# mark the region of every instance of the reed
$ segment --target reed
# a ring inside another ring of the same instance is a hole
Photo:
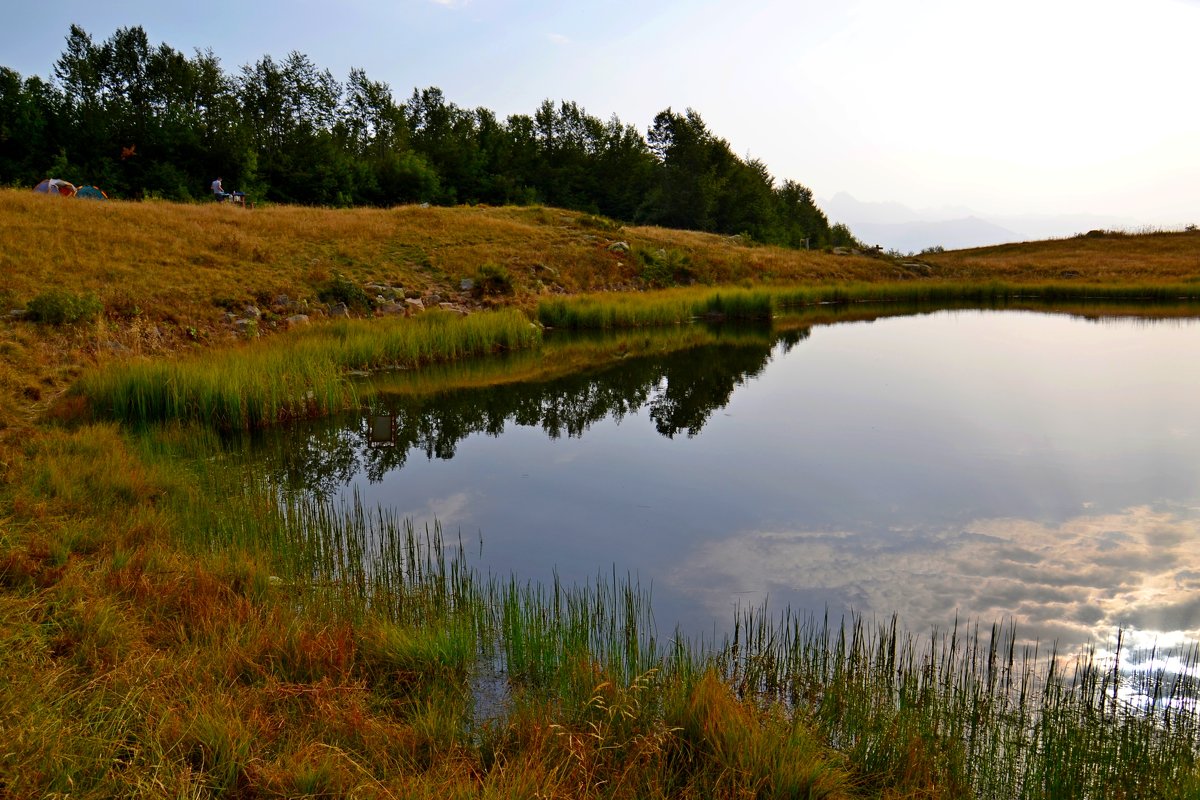
[[[968,304],[977,307],[994,307],[1025,303],[1066,304],[1133,303],[1172,304],[1200,302],[1200,284],[1119,284],[1109,285],[1054,283],[1011,284],[996,282],[949,283],[908,281],[904,282],[856,283],[734,290],[711,288],[676,289],[633,295],[586,295],[542,301],[537,308],[538,319],[548,327],[576,330],[622,328],[680,324],[697,319],[763,320],[788,311],[834,305],[880,304],[931,305]]]
[[[760,608],[741,611],[721,657],[726,676],[743,693],[773,697],[811,715],[828,741],[847,756],[877,789],[900,787],[915,775],[921,783],[943,787],[950,796],[1003,797],[1186,797],[1196,788],[1195,761],[1200,745],[1197,674],[1200,652],[1195,644],[1184,650],[1170,675],[1161,666],[1122,671],[1120,639],[1112,657],[1101,659],[1094,648],[1069,657],[1050,648],[1019,644],[1014,628],[994,624],[989,632],[957,625],[949,631],[918,637],[900,631],[896,620],[872,625],[859,618],[841,622],[797,616],[786,610],[776,618]],[[1140,701],[1131,701],[1121,687],[1153,687]]]
[[[196,421],[224,429],[255,429],[294,419],[322,416],[352,406],[356,396],[346,374],[353,370],[410,368],[503,350],[531,347],[540,340],[540,334],[519,311],[508,310],[462,318],[435,311],[411,320],[348,321],[315,327],[269,343],[256,343],[173,361],[139,361],[120,364],[85,375],[74,390],[85,399],[96,416],[138,425],[171,420]]]

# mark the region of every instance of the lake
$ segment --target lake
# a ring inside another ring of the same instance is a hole
[[[651,591],[658,630],[710,634],[726,631],[738,605],[885,618],[895,613],[908,630],[944,629],[958,619],[1013,622],[1020,638],[1073,646],[1109,639],[1119,626],[1136,632],[1136,644],[1165,646],[1200,640],[1200,322],[1004,311],[948,311],[819,326],[783,334],[763,332],[680,353],[625,359],[615,366],[560,378],[452,391],[419,392],[398,376],[363,413],[266,434],[245,445],[276,481],[292,490],[387,508],[422,525],[439,521],[449,540],[463,539],[470,562],[484,572],[538,581],[582,582],[601,574],[635,575]]]

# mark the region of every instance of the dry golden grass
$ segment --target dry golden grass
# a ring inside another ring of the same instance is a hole
[[[1200,281],[1200,232],[1129,234],[1107,234],[1095,237],[1087,236],[946,252],[921,257],[941,272],[952,273],[962,280],[991,280],[1032,283],[1048,281],[1062,281],[1101,284],[1124,283],[1146,284],[1163,283],[1187,283]]]

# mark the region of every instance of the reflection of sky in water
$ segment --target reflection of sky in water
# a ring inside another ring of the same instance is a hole
[[[366,504],[382,503],[421,522],[438,518],[446,531],[484,542],[481,568],[541,580],[556,571],[569,582],[612,571],[635,573],[653,586],[658,625],[669,629],[677,619],[694,632],[725,626],[735,605],[769,598],[772,606],[899,616],[913,630],[950,623],[956,614],[989,622],[1012,617],[1023,636],[1068,644],[1106,635],[1118,624],[1158,633],[1162,640],[1200,637],[1200,372],[1200,324],[1086,320],[1029,313],[960,312],[821,327],[789,352],[778,349],[766,370],[742,384],[694,437],[657,435],[645,407],[619,421],[601,420],[579,437],[551,439],[539,428],[508,422],[501,437],[470,434],[447,461],[411,454],[406,465],[372,484],[360,473],[354,481]]]

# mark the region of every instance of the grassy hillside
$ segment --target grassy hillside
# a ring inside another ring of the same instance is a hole
[[[19,190],[0,190],[0,316],[54,290],[94,296],[104,310],[95,326],[36,326],[9,319],[0,320],[0,426],[27,422],[76,379],[84,365],[228,344],[245,335],[245,307],[254,306],[262,314],[250,332],[266,334],[287,328],[286,318],[302,312],[318,322],[328,309],[327,299],[357,288],[372,302],[382,296],[377,314],[398,313],[419,298],[425,306],[448,302],[465,311],[503,303],[531,310],[540,300],[583,292],[637,291],[670,284],[764,286],[990,282],[1080,285],[1200,283],[1200,233],[1082,238],[945,253],[909,260],[752,246],[730,237],[645,227],[621,227],[607,220],[548,208],[398,208],[389,210],[274,207],[247,210],[215,205],[64,201]],[[462,291],[463,278],[477,281],[476,292]],[[357,317],[372,313],[364,307],[350,310]]]
[[[975,663],[993,663],[981,642],[927,665],[892,634],[862,636],[832,653],[818,635],[781,654],[773,631],[759,620],[728,664],[678,652],[654,665],[623,636],[645,611],[633,586],[600,586],[569,599],[571,617],[551,611],[540,587],[480,583],[443,562],[440,539],[415,537],[393,520],[329,516],[326,509],[284,504],[223,459],[211,427],[167,427],[140,437],[114,422],[88,422],[80,407],[99,398],[132,419],[181,419],[251,427],[347,404],[344,370],[399,364],[412,367],[500,348],[530,348],[530,375],[704,339],[701,326],[673,328],[672,344],[620,335],[546,351],[529,319],[673,321],[692,314],[860,298],[948,298],[1018,296],[1024,287],[1171,287],[1168,297],[1200,282],[1200,235],[1113,237],[940,254],[918,262],[752,246],[723,237],[649,228],[620,228],[605,220],[544,208],[403,208],[381,211],[62,201],[0,190],[0,743],[0,797],[725,797],[936,798],[1010,795],[1019,782],[1031,797],[1194,797],[1200,788],[1195,714],[1178,713],[1169,727],[1105,710],[1103,687],[1087,696],[1046,695],[1037,730],[976,682]],[[502,646],[513,703],[504,722],[479,723],[471,667],[476,650]],[[754,687],[781,685],[810,662],[832,672],[803,689],[811,714],[755,698]],[[32,320],[29,313],[79,315],[74,324]],[[382,565],[367,571],[352,555],[378,550]],[[1009,657],[1006,674],[1038,684]],[[357,320],[330,319],[340,301]],[[643,290],[672,283],[696,285],[661,293]]]

